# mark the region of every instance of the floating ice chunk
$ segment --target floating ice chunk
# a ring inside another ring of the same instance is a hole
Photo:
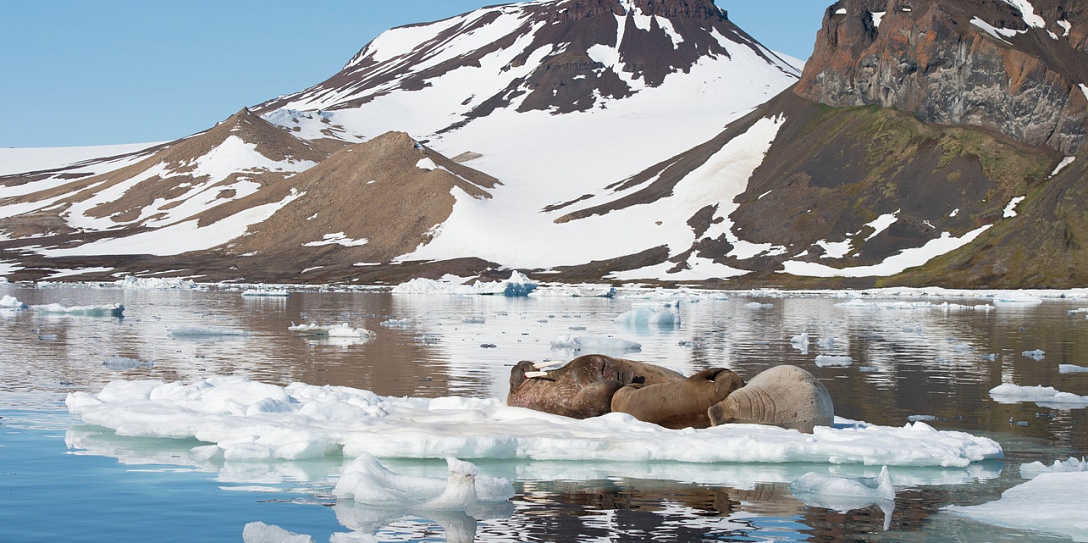
[[[487,320],[483,317],[465,317],[460,321],[465,324],[485,324]]]
[[[744,305],[745,309],[756,310],[772,309],[774,308],[773,304],[766,304],[758,302],[750,302]]]
[[[1021,465],[1020,470],[1021,477],[1025,479],[1032,479],[1043,473],[1059,473],[1088,472],[1088,461],[1083,458],[1079,459],[1071,457],[1063,461],[1057,459],[1051,466],[1047,466],[1041,462],[1033,462]]]
[[[822,349],[826,350],[830,350],[834,349],[837,341],[835,337],[827,336],[829,337],[824,337],[818,340],[817,345]]]
[[[1088,373],[1088,367],[1084,367],[1076,365],[1068,364],[1059,364],[1059,373],[1063,374],[1080,373]]]
[[[76,316],[99,317],[106,317],[123,318],[124,306],[120,304],[84,306],[68,306],[58,303],[52,304],[30,306],[30,309],[42,314],[55,314]]]
[[[1088,541],[1088,518],[1084,513],[1084,505],[1088,500],[1088,471],[1075,473],[1042,473],[1031,480],[1005,491],[999,500],[974,506],[949,506],[944,509],[955,515],[1002,527],[1061,535],[1074,541]]]
[[[932,415],[912,415],[908,417],[908,421],[912,422],[923,421],[927,422],[931,421],[935,421],[937,417]]]
[[[1040,406],[1062,409],[1074,409],[1088,407],[1088,396],[1084,396],[1058,391],[1052,387],[1034,386],[1022,386],[1006,383],[993,388],[989,392],[990,396],[999,403],[1010,403],[1033,402]]]
[[[293,324],[287,329],[300,334],[310,336],[319,336],[345,338],[372,338],[375,334],[367,329],[351,327],[348,323],[342,323],[338,325],[321,325],[314,323],[298,325]]]
[[[206,338],[229,337],[243,337],[248,335],[247,331],[233,329],[224,327],[208,326],[182,326],[170,330],[171,336],[189,338]]]
[[[616,317],[613,321],[617,324],[633,327],[645,326],[676,327],[680,326],[681,322],[681,318],[677,309],[673,304],[668,304],[664,307],[637,307],[623,313]]]
[[[1042,299],[1031,294],[1020,291],[1005,291],[999,293],[994,296],[993,301],[994,305],[1037,305],[1042,303]]]
[[[514,271],[509,279],[501,282],[489,282],[477,281],[471,285],[467,285],[453,282],[453,277],[440,281],[423,278],[417,278],[396,286],[392,290],[392,294],[434,294],[457,295],[502,295],[510,297],[516,297],[527,296],[537,288],[538,284],[519,272]]]
[[[350,499],[361,504],[429,511],[462,511],[475,505],[477,501],[504,501],[514,496],[515,492],[509,480],[481,475],[476,465],[447,456],[449,477],[445,479],[398,474],[389,470],[370,454],[364,453],[346,467],[332,493],[339,499]]]
[[[1045,358],[1045,352],[1039,348],[1035,350],[1027,351],[1023,351],[1022,354],[1023,356],[1031,358],[1035,360],[1041,360]]]
[[[641,350],[641,344],[626,340],[615,338],[576,336],[566,335],[551,341],[551,347],[554,349],[568,349],[585,352],[616,353],[632,352]]]
[[[818,367],[834,367],[832,366],[845,367],[853,364],[853,358],[849,356],[839,355],[819,355],[815,358],[815,362]]]
[[[261,287],[257,288],[244,290],[241,295],[245,297],[289,297],[290,292],[284,288],[270,288]]]
[[[314,539],[309,535],[293,533],[278,526],[268,524],[261,522],[251,522],[244,527],[242,536],[244,543],[314,543]]]
[[[405,328],[410,327],[413,323],[412,319],[408,318],[402,319],[391,319],[381,322],[380,325],[381,326],[389,328]]]
[[[114,356],[107,359],[103,362],[103,366],[109,369],[117,371],[140,368],[148,368],[153,367],[154,363],[150,360],[145,361],[119,356]]]
[[[841,512],[869,507],[873,505],[879,506],[885,514],[884,531],[889,530],[892,512],[894,508],[895,491],[893,482],[886,464],[878,477],[845,478],[816,473],[808,473],[793,481],[790,485],[791,493],[807,505],[821,507]]]
[[[117,286],[126,289],[153,290],[190,289],[196,289],[198,285],[193,281],[188,279],[174,278],[141,278],[133,276],[127,276],[120,280],[116,281]]]
[[[21,302],[16,298],[12,296],[8,295],[4,295],[0,300],[0,308],[4,309],[15,310],[23,310],[28,308],[27,304]]]

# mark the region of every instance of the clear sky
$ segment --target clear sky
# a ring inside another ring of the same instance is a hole
[[[309,87],[336,73],[359,49],[384,30],[404,24],[434,21],[504,1],[492,0],[5,0],[0,12],[0,147],[41,147],[135,143],[172,140],[202,131],[246,106]],[[771,49],[804,59],[810,55],[824,10],[833,0],[716,0],[734,22]]]

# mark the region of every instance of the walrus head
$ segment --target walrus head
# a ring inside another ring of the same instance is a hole
[[[811,434],[815,426],[831,426],[834,421],[834,410],[831,398],[825,387],[810,373],[795,366],[783,365],[768,369],[752,378],[747,385],[738,389],[723,400],[709,408],[710,421],[714,426],[731,423],[746,423],[774,425]]]

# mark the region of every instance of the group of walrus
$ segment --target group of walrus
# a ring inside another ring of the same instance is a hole
[[[725,368],[709,368],[688,377],[670,369],[647,363],[594,354],[579,357],[552,371],[542,371],[545,367],[530,361],[519,362],[512,370],[507,404],[574,418],[585,419],[613,412],[627,413],[640,420],[675,429],[688,428],[704,428],[732,423],[765,424],[811,433],[814,427],[833,425],[834,409],[828,390],[810,373],[793,365],[780,365],[759,373],[746,383],[737,373]]]

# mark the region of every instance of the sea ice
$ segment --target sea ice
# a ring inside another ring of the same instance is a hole
[[[245,297],[277,297],[275,298],[289,297],[290,293],[286,288],[268,288],[263,286],[258,288],[248,289],[245,290],[240,294]]]
[[[865,508],[874,505],[879,506],[885,514],[884,531],[890,528],[892,512],[894,508],[895,488],[887,466],[883,466],[879,477],[846,478],[817,473],[808,473],[790,483],[790,489],[794,496],[807,505],[826,508],[845,513],[850,510]]]
[[[843,367],[853,365],[853,358],[849,356],[831,355],[818,355],[815,359],[816,365],[820,367],[826,367],[839,366]]]
[[[582,285],[563,285],[541,286],[531,292],[528,296],[535,297],[590,297],[611,298],[615,296],[616,292],[616,288],[609,285],[596,285],[584,284]]]
[[[1082,472],[1088,471],[1088,462],[1083,458],[1079,459],[1071,457],[1063,461],[1057,460],[1050,466],[1047,466],[1041,462],[1033,462],[1021,465],[1020,470],[1021,477],[1025,479],[1032,479],[1043,473],[1059,473]]]
[[[1010,403],[1033,402],[1040,406],[1061,409],[1075,409],[1088,407],[1088,396],[1080,396],[1072,393],[1060,392],[1052,387],[1036,386],[1021,386],[1005,383],[990,390],[989,394],[994,400],[1000,403]]]
[[[401,319],[391,319],[381,322],[379,326],[390,328],[405,328],[410,327],[413,323],[412,319],[408,318]]]
[[[174,278],[143,278],[132,276],[127,276],[120,280],[116,281],[116,285],[121,288],[128,289],[151,290],[192,289],[196,289],[198,285],[193,281],[188,279]]]
[[[21,302],[15,297],[8,295],[4,295],[0,300],[0,309],[17,310],[23,310],[28,308],[27,304]]]
[[[470,295],[502,295],[510,297],[516,297],[527,296],[537,288],[538,284],[519,272],[513,271],[509,279],[499,282],[489,282],[477,281],[470,285],[453,282],[458,278],[450,277],[440,281],[423,278],[417,278],[393,287],[392,294],[421,294]]]
[[[1059,364],[1059,373],[1063,374],[1078,373],[1088,373],[1088,367],[1084,367],[1076,365],[1068,364]]]
[[[615,338],[564,335],[550,342],[553,349],[567,349],[585,352],[615,353],[636,352],[641,350],[641,344],[632,341]]]
[[[38,313],[45,314],[58,314],[76,316],[99,317],[109,317],[122,318],[125,307],[121,304],[82,306],[68,306],[58,303],[30,306],[31,309]]]
[[[243,337],[248,335],[247,331],[233,329],[224,327],[208,326],[183,326],[170,329],[171,336],[189,338],[205,338],[228,337]]]
[[[1029,351],[1023,351],[1022,354],[1023,356],[1031,358],[1035,360],[1041,360],[1045,358],[1045,352],[1040,349],[1037,349]]]
[[[351,459],[367,453],[379,458],[442,458],[451,457],[572,461],[722,463],[800,463],[961,467],[1004,456],[1000,445],[991,439],[960,432],[938,430],[920,421],[896,428],[838,421],[834,427],[816,427],[812,435],[765,425],[732,424],[704,429],[671,430],[618,413],[580,420],[505,405],[504,400],[454,397],[432,398],[383,397],[366,390],[296,383],[283,387],[232,376],[210,378],[190,383],[150,380],[109,382],[98,394],[74,391],[65,400],[70,412],[87,424],[111,428],[120,436],[196,439],[205,443],[204,456],[230,463],[278,459],[295,460],[340,454]]]
[[[335,338],[372,338],[375,334],[367,329],[353,327],[346,323],[342,323],[338,325],[321,325],[314,323],[298,325],[292,324],[287,330],[308,336],[319,336]]]
[[[1088,541],[1088,517],[1084,512],[1084,504],[1088,502],[1088,471],[1071,473],[1041,473],[1031,480],[1006,490],[999,500],[973,506],[950,505],[944,509],[952,514],[972,519],[976,521],[1007,528],[1042,532],[1059,535],[1079,542]]]
[[[103,362],[103,366],[109,369],[117,371],[140,368],[148,368],[153,367],[154,363],[150,360],[146,361],[119,356],[114,356],[107,359]]]
[[[623,313],[616,317],[613,321],[617,324],[633,327],[648,326],[655,326],[665,328],[681,326],[681,318],[677,308],[678,303],[671,304],[667,304],[663,307],[637,307]]]

